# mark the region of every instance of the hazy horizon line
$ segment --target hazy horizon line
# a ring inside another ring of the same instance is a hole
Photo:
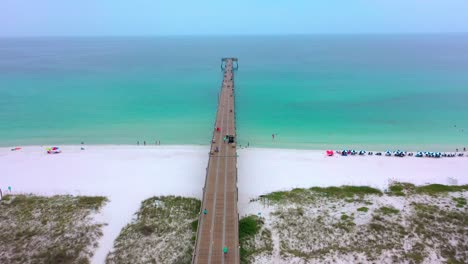
[[[82,34],[74,35],[4,35],[0,35],[0,39],[13,38],[74,38],[78,37],[87,38],[104,37],[102,38],[113,37],[117,38],[122,37],[139,37],[143,38],[164,37],[271,37],[294,36],[354,36],[377,35],[383,36],[400,35],[461,35],[468,34],[468,32],[363,32],[361,33],[285,33],[263,34],[251,34],[247,33],[239,34],[233,33],[235,34],[160,34],[130,35],[132,34],[124,35],[111,34],[107,35],[80,35]]]

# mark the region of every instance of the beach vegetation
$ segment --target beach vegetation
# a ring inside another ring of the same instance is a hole
[[[275,203],[288,202],[298,203],[307,202],[312,202],[314,199],[314,197],[310,195],[310,191],[306,189],[298,188],[297,188],[290,191],[282,191],[274,192],[264,195],[260,196],[261,199],[266,200],[269,202]]]
[[[363,212],[368,212],[369,208],[367,207],[361,207],[356,209],[358,210],[356,211]]]
[[[452,198],[455,203],[456,203],[456,207],[461,208],[465,207],[467,203],[466,198],[462,197],[456,197]]]
[[[409,194],[414,193],[415,189],[415,185],[410,183],[397,182],[393,182],[389,187],[387,194],[391,195],[400,196],[404,196],[407,194]]]
[[[258,217],[254,215],[253,215],[242,218],[239,222],[239,240],[242,240],[256,235],[260,228],[262,223]]]
[[[147,199],[143,201],[133,220],[121,230],[120,234],[114,242],[114,250],[107,255],[106,263],[126,263],[129,259],[134,263],[146,263],[150,262],[161,263],[191,263],[198,224],[198,219],[201,203],[199,199],[176,196],[161,196]]]
[[[343,198],[358,196],[373,195],[380,195],[383,193],[379,190],[368,186],[343,186],[339,187],[324,187],[326,188],[318,187],[313,187],[309,189],[312,191],[321,194],[328,197]]]
[[[349,216],[345,214],[342,214],[340,218],[341,221],[337,222],[338,223],[333,224],[333,227],[342,229],[348,232],[350,232],[355,225],[353,215]]]
[[[198,219],[194,220],[191,224],[192,230],[194,232],[196,232],[198,228]]]
[[[402,196],[410,194],[425,194],[434,195],[452,192],[459,192],[468,191],[468,185],[451,185],[433,184],[418,186],[413,185],[415,184],[400,182],[393,182],[389,187],[387,194],[392,195],[398,196]]]
[[[468,185],[449,185],[435,184],[431,184],[429,185],[419,186],[415,188],[417,194],[425,194],[434,195],[442,193],[457,192],[459,192],[468,191]]]
[[[364,196],[369,195],[382,195],[381,190],[366,186],[343,186],[339,187],[314,187],[307,189],[301,188],[297,188],[290,191],[279,191],[259,196],[259,200],[269,203],[287,203],[308,204],[313,203],[320,198],[326,198],[343,199],[347,202],[361,202]]]
[[[383,215],[387,215],[398,214],[399,212],[398,208],[397,210],[396,208],[383,206],[384,207],[381,207],[377,210],[375,211],[382,213]]]
[[[106,224],[96,222],[93,217],[107,201],[107,198],[98,196],[94,197],[61,195],[48,197],[29,195],[7,195],[0,203],[0,217],[1,221],[0,230],[0,263],[89,263],[97,246],[97,241],[102,235],[102,227]]]
[[[264,219],[255,215],[251,215],[243,218],[239,221],[239,233],[240,253],[241,263],[251,263],[255,256],[262,255],[271,255],[273,248],[271,233],[271,231],[265,227]]]

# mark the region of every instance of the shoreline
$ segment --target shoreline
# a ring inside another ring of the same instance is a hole
[[[458,147],[458,151],[456,151],[457,147],[456,145],[426,145],[429,147],[418,147],[417,145],[413,146],[390,148],[383,144],[372,144],[367,147],[361,147],[363,146],[358,144],[344,145],[340,145],[336,144],[330,145],[325,144],[321,145],[316,145],[322,147],[313,147],[309,148],[306,146],[302,148],[300,147],[292,147],[292,145],[278,145],[274,146],[262,145],[252,145],[248,147],[238,144],[237,146],[238,150],[245,149],[259,149],[278,150],[309,151],[344,150],[342,149],[351,150],[353,149],[359,152],[361,150],[376,152],[384,152],[388,150],[392,152],[398,150],[410,152],[419,152],[417,151],[426,152],[445,152],[449,153],[462,152],[468,153],[468,143],[464,147],[461,143]],[[105,147],[116,148],[120,147],[151,148],[149,147],[164,148],[208,148],[212,145],[208,144],[164,144],[160,145],[150,144],[145,145],[127,144],[77,144],[33,145],[10,145],[8,146],[0,145],[0,152],[4,149],[10,149],[18,147],[23,148],[28,148],[39,147],[44,148],[53,146],[66,147]],[[467,149],[464,152],[463,147]],[[381,147],[374,147],[379,146]]]

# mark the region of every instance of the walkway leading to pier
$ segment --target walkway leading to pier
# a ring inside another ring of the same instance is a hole
[[[233,70],[237,68],[237,58],[223,58],[221,67],[224,71],[224,78],[222,84],[221,92],[218,99],[218,107],[205,183],[197,233],[197,239],[192,262],[196,264],[213,263],[239,263],[238,220],[237,202],[238,198],[237,185],[237,164],[235,114],[234,103],[234,79]],[[223,252],[227,248],[227,253]]]

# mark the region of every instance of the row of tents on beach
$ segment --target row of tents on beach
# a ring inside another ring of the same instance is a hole
[[[430,152],[423,152],[419,151],[415,153],[397,150],[398,151],[390,151],[388,150],[384,152],[368,152],[364,150],[357,151],[355,150],[338,150],[334,152],[333,150],[327,150],[326,152],[327,156],[333,156],[335,153],[339,155],[344,156],[353,155],[351,156],[358,155],[362,156],[365,155],[388,156],[403,157],[407,156],[422,157],[431,157],[435,158],[446,157],[463,157],[465,153],[456,153],[458,154],[452,153]]]

